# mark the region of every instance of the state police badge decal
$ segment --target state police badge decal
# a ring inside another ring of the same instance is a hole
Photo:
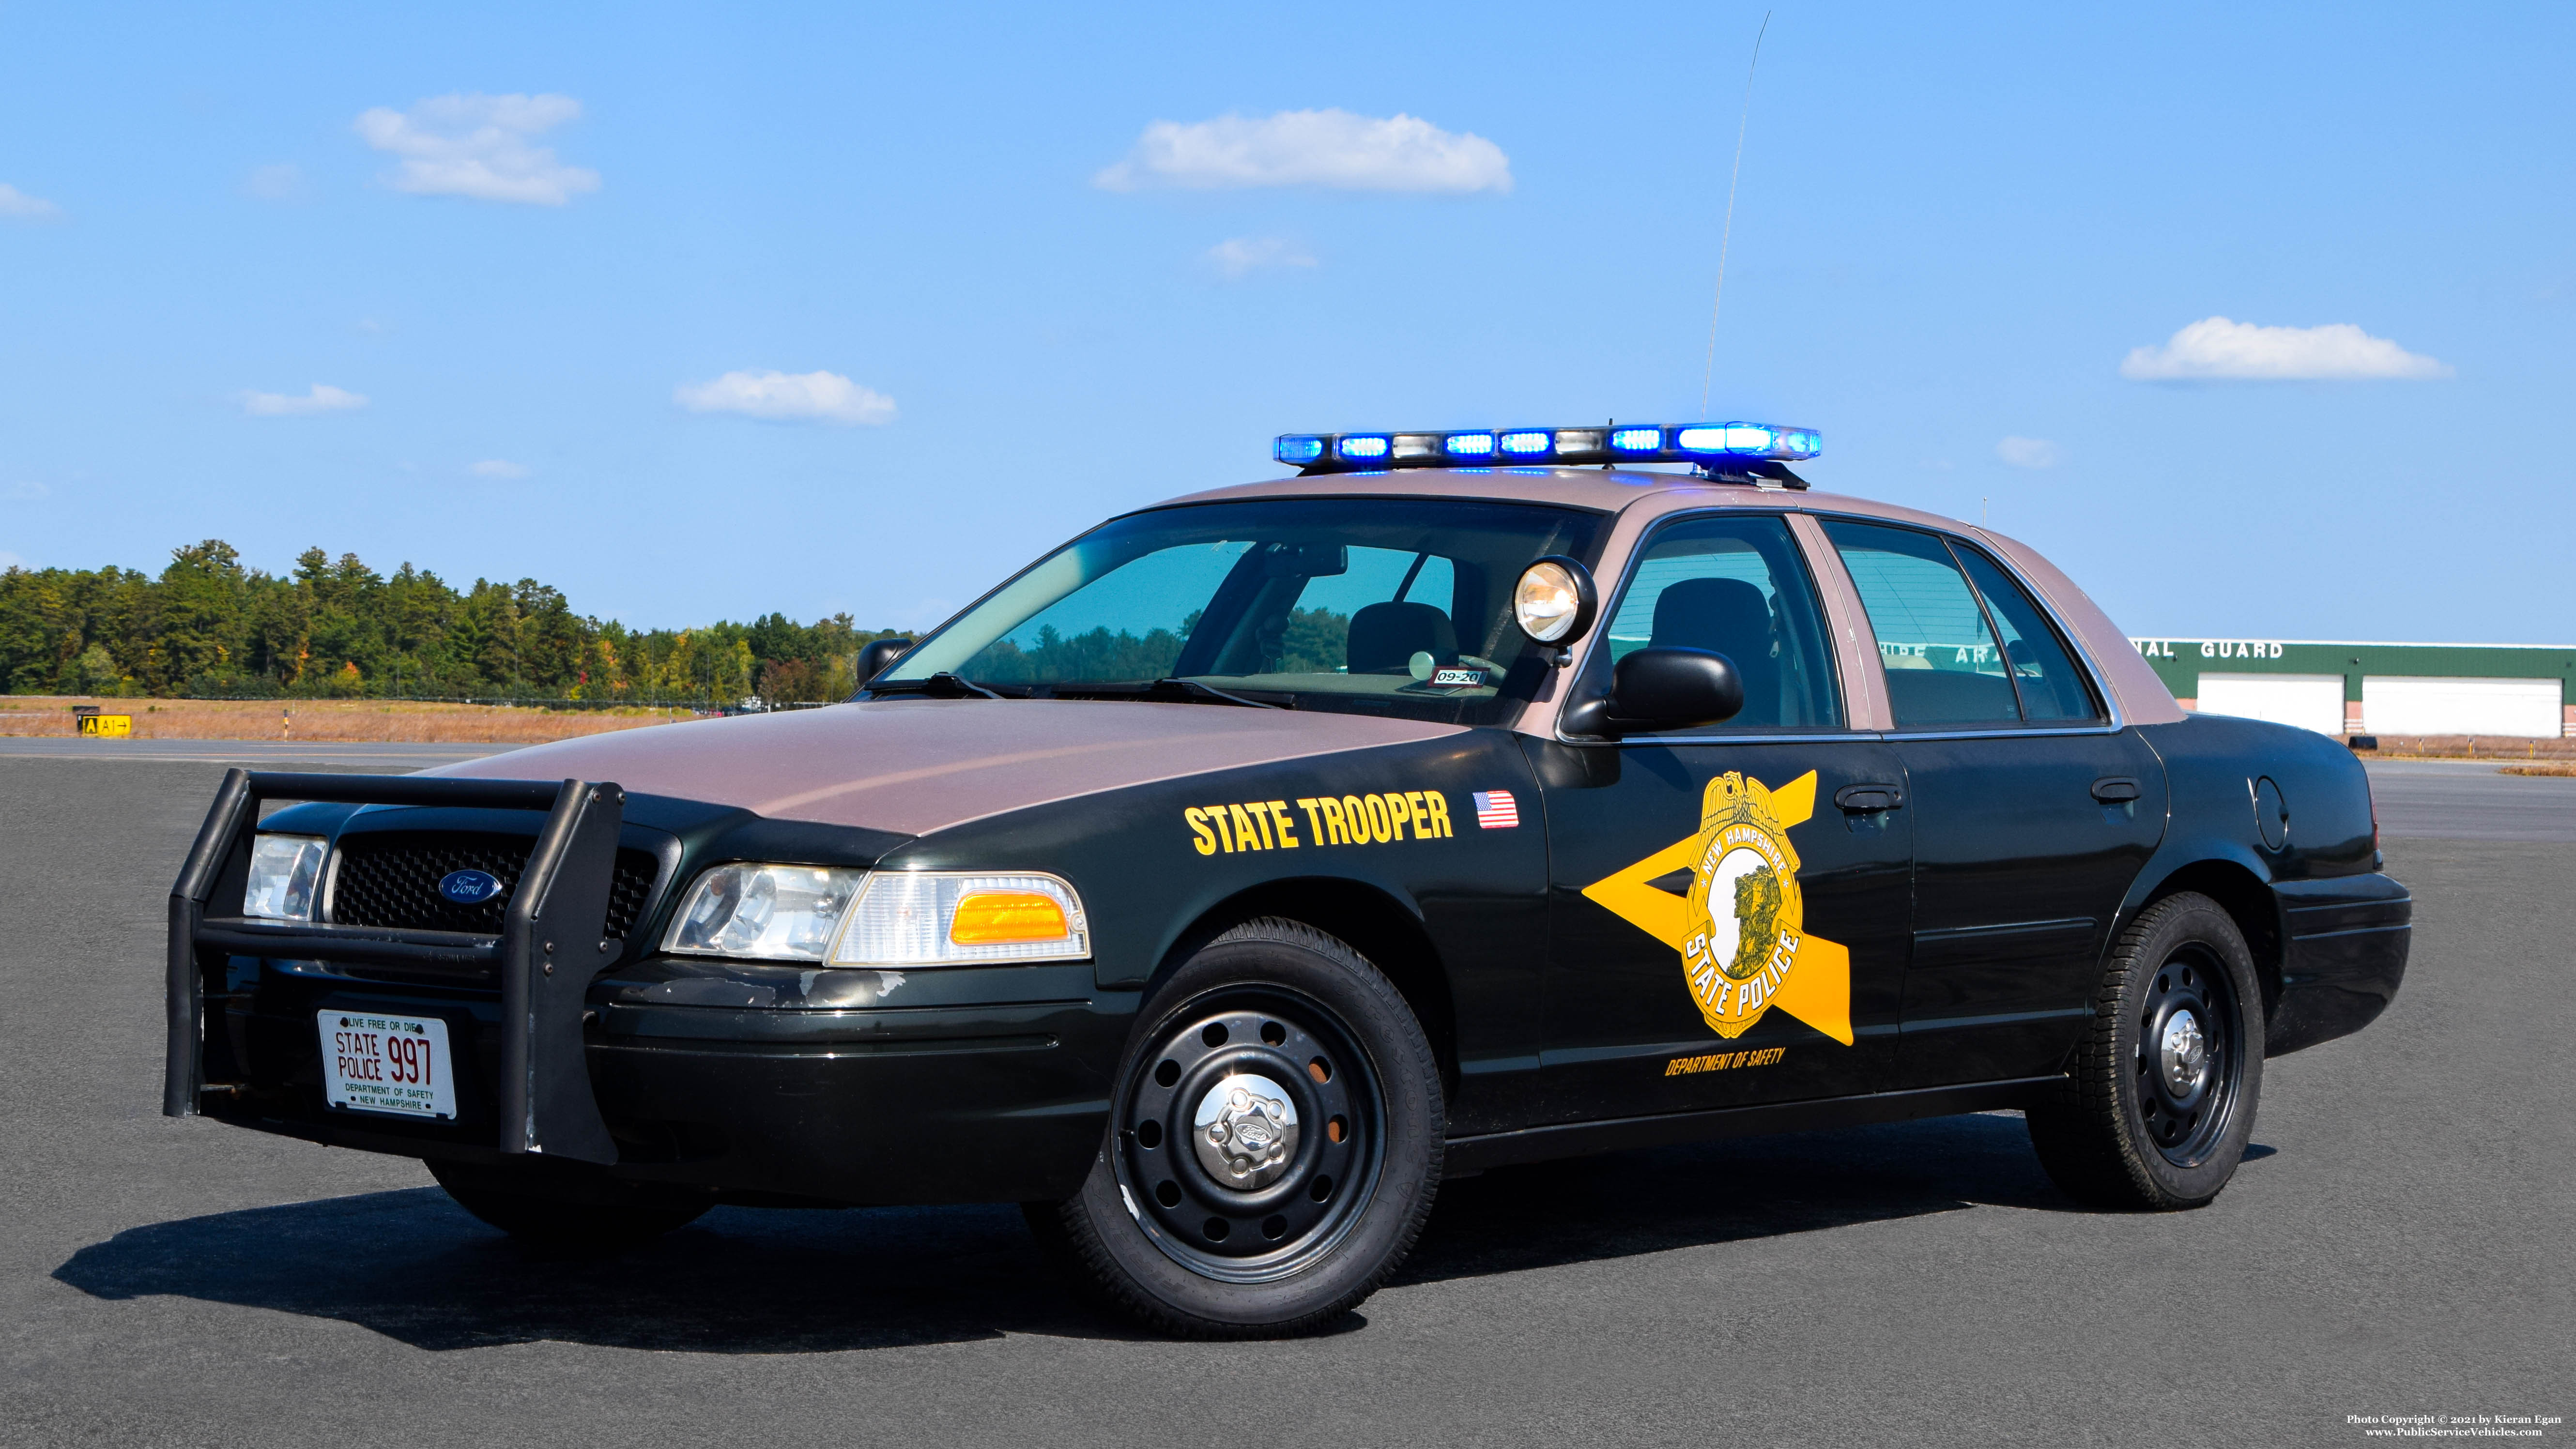
[[[1774,790],[1736,771],[1711,778],[1703,793],[1698,832],[1584,889],[1588,897],[1679,952],[1685,988],[1708,1027],[1723,1039],[1739,1038],[1775,1006],[1838,1042],[1851,1045],[1849,952],[1844,946],[1806,933],[1797,853],[1787,832],[1812,817],[1818,777],[1813,770]],[[1689,891],[1682,897],[1651,883],[1687,866],[1692,876]]]

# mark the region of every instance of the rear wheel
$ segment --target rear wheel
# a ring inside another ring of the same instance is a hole
[[[2087,1204],[2117,1209],[2164,1210],[2202,1206],[2216,1197],[2232,1176],[2252,1131],[2262,1066],[2263,1008],[2251,955],[2232,917],[2208,896],[2184,892],[2154,903],[2123,931],[2097,992],[2094,1018],[2067,1081],[2027,1113],[2029,1131],[2044,1167],[2063,1190]]]
[[[1316,1329],[1363,1301],[1404,1258],[1430,1209],[1438,1183],[1445,1111],[1436,1061],[1419,1025],[1394,985],[1348,945],[1300,923],[1264,918],[1233,929],[1197,952],[1149,1000],[1112,1098],[1112,1120],[1089,1178],[1072,1200],[1024,1208],[1033,1231],[1094,1299],[1163,1331],[1197,1338],[1283,1335]]]
[[[557,1250],[612,1251],[638,1246],[694,1221],[713,1204],[696,1196],[656,1193],[603,1179],[592,1181],[576,1176],[523,1172],[431,1162],[431,1171],[447,1194],[475,1218],[524,1242]]]

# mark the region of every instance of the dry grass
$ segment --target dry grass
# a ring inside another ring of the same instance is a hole
[[[2555,762],[2544,764],[2507,765],[2501,768],[2501,773],[2513,775],[2561,777],[2576,777],[2576,762]]]
[[[2402,736],[2378,735],[2379,747],[2376,752],[2363,751],[2363,757],[2467,759],[2532,762],[2561,760],[2576,761],[2576,739],[2541,739],[2487,736]]]
[[[197,740],[291,739],[322,742],[409,742],[531,744],[694,718],[689,709],[554,710],[482,705],[371,702],[362,700],[216,701],[0,696],[0,736],[70,736],[77,733],[73,706],[96,705],[102,713],[131,715],[134,738]]]

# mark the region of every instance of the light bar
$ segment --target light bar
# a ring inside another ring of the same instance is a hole
[[[1531,463],[1685,462],[1723,472],[1730,465],[1805,461],[1821,454],[1821,437],[1817,430],[1747,422],[1710,422],[1679,425],[1620,425],[1554,428],[1479,429],[1447,432],[1382,432],[1280,435],[1274,443],[1274,460],[1313,474],[1420,467]]]

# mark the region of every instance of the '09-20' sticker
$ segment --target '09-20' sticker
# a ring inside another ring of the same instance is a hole
[[[1195,851],[1203,856],[1239,851],[1301,848],[1311,845],[1362,845],[1450,837],[1454,834],[1448,802],[1439,790],[1421,790],[1335,797],[1301,797],[1292,804],[1305,817],[1301,825],[1287,800],[1257,801],[1190,807],[1183,812]]]

